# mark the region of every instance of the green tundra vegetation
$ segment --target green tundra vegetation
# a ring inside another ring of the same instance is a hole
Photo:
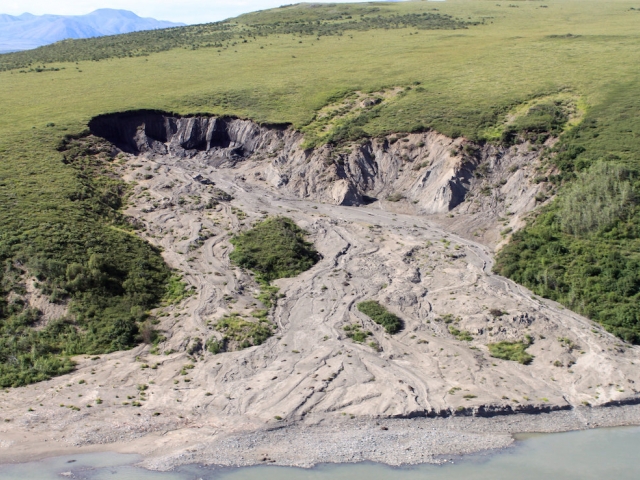
[[[448,0],[287,6],[213,24],[58,43],[30,51],[0,55],[0,372],[0,385],[22,385],[70,370],[70,355],[126,349],[148,335],[146,313],[163,299],[171,275],[157,251],[137,238],[120,210],[126,205],[127,187],[112,173],[110,152],[78,141],[95,115],[135,109],[154,109],[184,114],[229,114],[269,124],[289,124],[305,133],[309,149],[324,142],[338,143],[391,133],[433,129],[450,136],[509,145],[526,139],[539,144],[551,134],[561,139],[545,156],[548,168],[542,181],[556,184],[558,198],[518,233],[498,257],[496,269],[503,274],[590,317],[628,341],[640,342],[639,282],[638,173],[640,150],[640,15],[636,0],[552,0],[541,2],[478,0]],[[35,288],[69,311],[62,321],[49,323],[28,306],[26,288]],[[380,97],[366,110],[349,107],[349,98]],[[174,281],[169,296],[180,296]]]
[[[524,365],[527,365],[533,361],[534,357],[525,351],[531,345],[532,341],[531,337],[527,337],[524,341],[513,342],[501,341],[503,342],[493,343],[488,345],[489,351],[491,356],[500,359],[519,362]]]
[[[66,165],[70,170],[70,183],[76,188],[50,193],[48,198],[38,198],[39,186],[29,178],[31,165],[22,171],[26,178],[3,177],[3,187],[7,189],[7,182],[16,182],[3,200],[2,232],[0,238],[0,257],[3,266],[0,279],[0,387],[19,386],[68,372],[73,366],[69,359],[71,355],[106,353],[129,348],[142,341],[153,342],[153,334],[146,320],[148,311],[165,295],[165,286],[170,273],[156,249],[134,235],[126,219],[119,211],[128,188],[124,182],[108,174],[108,163],[99,154],[105,154],[105,145],[89,141],[70,141],[66,140],[56,146],[64,155],[51,161]],[[54,322],[46,322],[38,310],[29,306],[24,299],[30,288],[36,290],[54,304],[66,305],[69,313]],[[6,213],[12,209],[21,213],[17,218]]]
[[[234,263],[255,273],[258,281],[262,283],[268,283],[279,278],[294,277],[312,267],[318,260],[318,254],[310,243],[305,240],[305,232],[290,219],[283,217],[274,217],[259,223],[249,230],[243,232],[231,239],[231,243],[235,247],[229,256]]]
[[[376,323],[384,327],[386,332],[392,334],[397,332],[402,329],[403,323],[401,319],[387,310],[387,309],[378,302],[373,300],[368,300],[357,304],[357,309],[372,319]]]
[[[550,180],[562,185],[558,198],[524,229],[516,233],[509,244],[498,256],[495,270],[530,288],[537,294],[557,301],[601,323],[610,332],[629,342],[640,343],[640,118],[640,99],[630,84],[615,87],[603,104],[590,109],[581,124],[566,133],[550,155],[560,174]]]

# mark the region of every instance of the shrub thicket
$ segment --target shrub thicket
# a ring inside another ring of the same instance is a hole
[[[40,212],[31,210],[20,216],[4,216],[1,221],[0,256],[0,387],[20,386],[69,372],[74,367],[68,356],[80,354],[100,354],[129,348],[144,340],[140,328],[146,318],[148,309],[156,305],[164,295],[169,272],[157,249],[131,234],[126,218],[119,211],[127,190],[126,185],[115,176],[105,174],[109,157],[105,155],[107,148],[94,139],[73,140],[65,154],[65,161],[76,173],[75,189],[67,190],[70,206],[61,216],[53,203],[45,214],[48,221],[41,221]],[[34,278],[38,289],[53,303],[68,305],[68,315],[54,321],[44,322],[39,311],[30,307],[25,300],[26,284]],[[40,203],[37,208],[47,207],[46,203]],[[29,196],[16,187],[23,197]]]
[[[554,150],[551,159],[560,171],[559,180],[562,184],[557,199],[524,229],[513,235],[510,243],[498,254],[495,271],[531,288],[537,294],[555,300],[600,323],[610,332],[629,342],[640,343],[640,205],[640,136],[633,133],[640,131],[640,117],[627,113],[640,109],[640,100],[636,94],[638,84],[618,87],[612,96],[589,112],[582,123],[564,135]]]

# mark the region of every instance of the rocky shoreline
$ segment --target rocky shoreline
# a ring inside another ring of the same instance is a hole
[[[293,467],[310,468],[320,464],[372,462],[395,466],[412,465],[424,463],[442,464],[456,457],[503,449],[513,445],[515,433],[552,433],[595,428],[640,425],[640,405],[592,408],[583,407],[546,413],[505,415],[491,418],[468,416],[458,416],[446,418],[377,419],[315,420],[311,419],[250,432],[221,435],[211,442],[205,441],[176,453],[149,457],[140,464],[146,468],[163,471],[190,464],[227,467],[243,467],[268,464]]]

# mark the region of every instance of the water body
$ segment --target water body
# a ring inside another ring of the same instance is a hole
[[[472,456],[439,466],[429,465],[395,468],[377,464],[355,464],[325,465],[309,470],[285,467],[265,466],[233,469],[192,466],[184,467],[172,472],[151,472],[132,466],[139,458],[134,455],[106,453],[59,457],[31,463],[0,466],[0,480],[32,479],[49,480],[67,478],[94,480],[116,479],[121,480],[310,480],[563,480],[635,480],[640,479],[640,426],[564,433],[519,436],[515,446],[497,454]]]

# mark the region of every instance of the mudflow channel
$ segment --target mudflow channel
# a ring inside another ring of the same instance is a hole
[[[327,146],[311,152],[300,149],[302,137],[292,129],[260,126],[244,120],[217,118],[180,118],[145,112],[99,117],[91,123],[92,133],[113,143],[123,177],[135,185],[134,204],[126,211],[144,228],[142,237],[161,247],[167,264],[181,272],[197,293],[181,303],[155,311],[166,339],[153,354],[149,345],[96,358],[78,358],[77,372],[4,394],[2,415],[15,420],[1,425],[0,461],[37,451],[44,453],[74,448],[134,451],[146,455],[146,466],[163,469],[183,463],[311,465],[318,462],[374,460],[394,464],[438,461],[442,456],[505,446],[512,442],[509,432],[547,431],[638,423],[637,395],[639,348],[624,344],[597,325],[492,273],[493,253],[506,211],[515,229],[535,205],[540,186],[530,181],[538,158],[525,146],[502,150],[492,147],[464,148],[465,143],[432,132],[371,140],[338,152]],[[289,217],[305,230],[323,259],[296,278],[277,280],[282,296],[268,315],[276,333],[262,345],[215,355],[197,345],[220,335],[214,325],[232,311],[248,319],[262,306],[256,298],[260,288],[249,273],[229,264],[230,238],[261,219],[279,215]],[[357,302],[374,298],[405,321],[402,331],[391,336],[356,309]],[[523,340],[527,334],[534,340],[528,351],[535,359],[527,366],[489,356],[488,343]],[[364,344],[347,338],[344,326],[355,324],[373,333]],[[486,198],[477,192],[503,178],[499,191]],[[28,414],[24,408],[35,400],[41,406]],[[60,408],[73,402],[81,409]],[[481,167],[486,176],[473,175]],[[454,331],[469,333],[466,340]]]

